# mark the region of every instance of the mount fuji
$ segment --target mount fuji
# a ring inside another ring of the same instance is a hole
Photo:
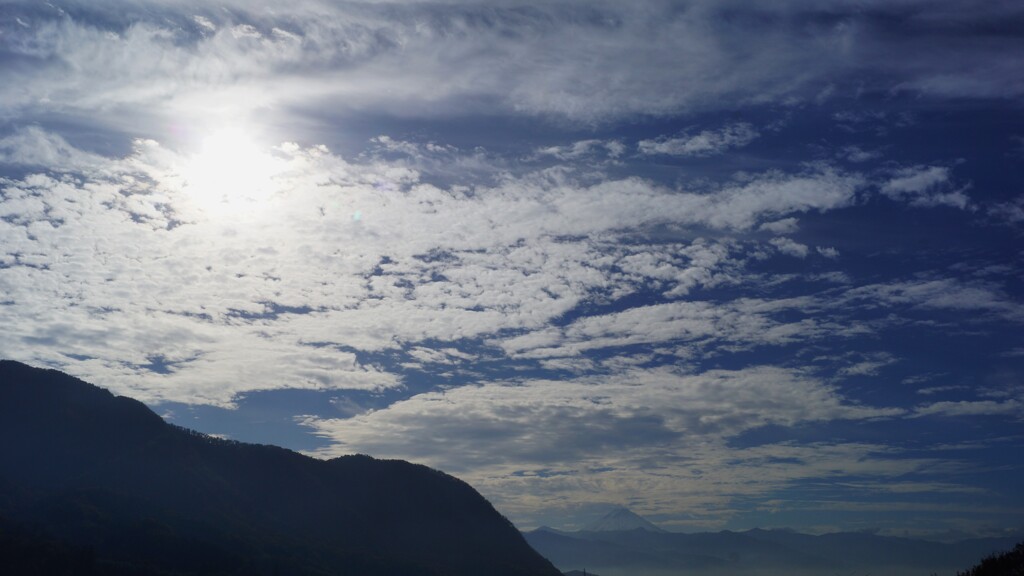
[[[583,530],[593,532],[626,531],[639,529],[651,532],[662,533],[666,531],[640,516],[625,507],[618,507],[589,525]]]

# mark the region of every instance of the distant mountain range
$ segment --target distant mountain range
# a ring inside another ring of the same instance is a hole
[[[784,530],[752,530],[743,532],[691,533],[673,533],[665,531],[626,509],[618,509],[581,531],[567,532],[543,527],[525,534],[527,541],[561,570],[584,570],[608,576],[677,576],[729,574],[735,576],[829,576],[870,575],[875,576],[952,576],[993,552],[1011,549],[1024,535],[1016,537],[966,540],[952,544],[858,533],[838,533],[815,536]],[[617,524],[625,529],[614,529]]]
[[[529,547],[521,534],[469,485],[440,472],[410,463],[353,456],[321,461],[280,448],[219,440],[168,424],[142,404],[57,372],[0,360],[0,561],[4,574],[33,575],[55,574],[136,576],[279,575],[559,576],[555,567]]]

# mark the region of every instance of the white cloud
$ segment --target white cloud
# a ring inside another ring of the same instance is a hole
[[[701,214],[711,226],[746,229],[755,225],[757,219],[775,217],[804,212],[828,210],[848,206],[855,200],[855,193],[864,183],[863,177],[841,173],[828,167],[819,172],[811,172],[801,177],[792,177],[779,175],[768,175],[734,187],[728,188],[717,194]]]
[[[578,160],[586,158],[604,156],[613,160],[625,154],[626,148],[622,142],[615,140],[607,140],[589,139],[577,141],[569,145],[544,147],[537,150],[535,154],[540,155],[552,156],[561,160]]]
[[[204,29],[208,31],[213,32],[217,30],[217,26],[209,19],[201,15],[194,15],[193,20],[197,25]]]
[[[766,222],[757,229],[778,234],[788,234],[796,232],[798,229],[798,225],[799,219],[790,217],[771,222]]]
[[[741,299],[727,303],[684,301],[637,307],[620,312],[582,318],[562,328],[551,327],[494,342],[509,355],[536,358],[574,356],[586,351],[629,346],[676,342],[704,348],[713,344],[745,348],[756,346],[774,346],[815,339],[827,334],[834,336],[841,335],[842,330],[830,321],[808,318],[787,322],[778,321],[772,317],[774,313],[799,311],[809,314],[822,304],[809,296],[775,300]]]
[[[915,206],[927,207],[940,206],[944,205],[964,209],[970,205],[970,199],[964,192],[965,188],[953,189],[951,181],[951,171],[948,167],[936,166],[916,166],[898,170],[888,181],[881,185],[881,192],[888,197],[897,200],[906,201]]]
[[[916,195],[950,181],[950,168],[938,166],[917,166],[919,167],[901,169],[886,183],[882,187],[882,192],[894,198],[899,198],[909,195]]]
[[[936,386],[918,389],[915,393],[922,395],[931,395],[941,393],[964,390],[968,387],[960,385],[947,385],[945,386]],[[903,383],[908,383],[906,379]]]
[[[914,410],[914,416],[978,416],[1012,415],[1024,419],[1024,403],[1017,399],[1009,399],[1004,401],[994,401],[990,400],[978,401],[946,401],[920,406]]]
[[[1024,222],[1024,195],[1011,201],[998,203],[991,205],[988,210],[990,216],[998,220],[1011,224],[1019,224]]]
[[[392,162],[374,156],[360,163],[348,162],[322,147],[280,146],[270,152],[280,165],[267,179],[263,200],[231,200],[212,213],[190,190],[182,174],[190,159],[148,140],[138,140],[131,155],[118,160],[82,153],[56,137],[34,129],[16,136],[41,145],[21,149],[19,160],[49,161],[55,149],[68,168],[82,171],[58,176],[39,174],[1,182],[0,287],[14,304],[0,308],[7,329],[0,340],[10,357],[56,366],[144,398],[225,404],[241,391],[281,387],[374,388],[398,385],[397,377],[358,363],[350,352],[398,349],[423,341],[489,337],[503,330],[525,331],[538,338],[552,321],[589,299],[617,299],[652,284],[671,297],[681,297],[696,287],[736,282],[743,261],[733,258],[728,240],[619,246],[616,237],[655,227],[696,225],[741,230],[788,213],[845,206],[862,180],[827,170],[790,175],[772,172],[701,194],[665,188],[633,177],[587,185],[575,182],[565,170],[506,177],[493,186],[439,188],[419,181],[419,173],[402,160]],[[763,339],[786,342],[794,331],[814,329],[765,325],[757,316],[713,319],[720,324],[760,323]],[[681,312],[664,330],[701,332],[701,317]],[[174,361],[171,375],[151,374],[145,367],[156,354]],[[288,382],[273,381],[273,365],[295,366],[297,375]],[[639,337],[610,327],[598,342],[628,341]],[[568,331],[570,341],[589,329],[582,323]],[[410,144],[379,138],[390,149]]]
[[[613,441],[624,449],[650,441],[646,430],[603,437],[603,427],[629,432],[621,426],[640,424],[673,439],[685,435],[728,436],[769,423],[789,425],[816,420],[877,418],[903,414],[900,409],[874,408],[847,403],[832,389],[798,372],[770,367],[758,367],[737,371],[713,371],[695,376],[663,368],[631,371],[612,377],[587,377],[558,383],[544,380],[466,386],[435,393],[426,393],[354,419],[309,421],[320,430],[338,441],[328,452],[370,449],[372,453],[391,454],[398,452],[419,453],[421,459],[452,458],[461,453],[462,464],[495,463],[524,458],[535,464],[558,460],[565,451],[587,453]],[[491,429],[494,445],[476,444],[473,428]],[[520,442],[522,436],[544,434],[547,442]],[[425,445],[420,447],[405,444],[416,437]],[[564,426],[579,422],[580,428]],[[428,435],[415,430],[433,430]],[[601,418],[584,418],[597,413]]]
[[[865,150],[857,146],[848,146],[842,149],[842,156],[852,162],[859,163],[877,159],[881,157],[882,153],[877,150]]]
[[[31,126],[16,131],[0,139],[0,163],[32,166],[54,171],[86,171],[97,167],[107,162],[103,157],[82,151],[72,146],[61,136],[47,132],[37,127]]]
[[[838,257],[840,254],[838,250],[832,247],[822,247],[820,246],[816,248],[817,252],[824,257],[833,259]]]
[[[837,374],[844,377],[857,376],[873,376],[878,374],[881,369],[897,362],[897,360],[893,355],[883,352],[865,355],[857,362],[849,366],[844,367],[838,370]]]
[[[809,252],[809,248],[805,245],[796,242],[790,238],[782,237],[777,237],[769,241],[781,253],[798,258],[806,258]]]
[[[346,419],[307,419],[307,424],[335,443],[317,455],[359,452],[413,459],[454,472],[468,480],[514,519],[521,520],[551,506],[562,507],[567,499],[577,505],[597,500],[640,495],[646,505],[680,511],[701,501],[702,521],[717,527],[729,516],[730,500],[738,496],[761,496],[802,478],[862,474],[868,477],[886,477],[915,470],[925,462],[879,458],[889,449],[857,445],[769,445],[746,449],[727,446],[728,437],[768,423],[787,425],[824,420],[890,417],[902,414],[900,410],[867,407],[849,403],[829,387],[798,372],[770,367],[754,367],[738,371],[721,370],[691,375],[667,369],[630,370],[613,377],[587,377],[558,382],[539,380],[484,384],[419,395],[382,410]]]
[[[638,144],[638,149],[641,154],[648,155],[694,156],[698,157],[722,154],[731,149],[745,146],[757,138],[760,134],[747,122],[727,125],[717,131],[705,130],[693,135],[684,135],[680,137],[661,137],[649,140],[641,140]]]
[[[579,4],[559,1],[540,4],[463,2],[293,3],[285,16],[268,3],[228,2],[228,10],[212,11],[204,3],[150,1],[147,10],[123,11],[98,2],[80,6],[72,15],[55,7],[30,9],[13,2],[8,9],[31,26],[11,27],[0,46],[14,57],[30,59],[32,65],[5,68],[0,86],[5,118],[69,109],[91,111],[115,127],[160,104],[169,118],[201,122],[233,111],[244,116],[257,111],[316,105],[402,115],[489,112],[554,115],[586,123],[633,115],[660,115],[706,109],[731,109],[746,103],[789,103],[815,100],[825,87],[848,86],[872,71],[870,88],[910,90],[932,96],[1015,98],[1024,93],[1020,62],[1012,57],[1014,38],[994,35],[955,35],[961,27],[1014,17],[996,8],[964,14],[955,2],[893,6],[874,2],[868,11],[848,2],[833,6],[827,22],[817,18],[818,8],[795,2],[743,6],[700,1],[685,8],[659,2]],[[714,133],[709,134],[681,147],[693,151],[717,149]]]
[[[115,160],[80,152],[59,139],[33,129],[16,137],[41,144],[42,153],[25,147],[24,160],[53,150],[82,173],[38,174],[0,182],[0,287],[11,304],[0,307],[6,329],[0,339],[8,356],[60,367],[146,399],[173,399],[224,404],[240,391],[282,387],[375,388],[399,385],[398,377],[379,367],[362,365],[351,353],[407,349],[414,362],[457,362],[458,355],[422,357],[421,342],[485,338],[511,357],[551,361],[595,350],[633,345],[674,347],[683,357],[714,342],[738,349],[783,345],[857,333],[858,325],[844,327],[840,308],[821,316],[826,300],[813,296],[785,300],[741,299],[728,302],[677,301],[582,317],[557,328],[552,322],[586,302],[611,302],[652,288],[668,299],[679,299],[700,288],[743,284],[751,278],[744,265],[751,247],[730,238],[766,223],[769,228],[795,227],[795,214],[849,206],[865,179],[819,166],[794,175],[770,171],[698,193],[664,187],[634,177],[583,185],[566,169],[504,176],[496,184],[445,188],[423,183],[403,159],[390,161],[374,156],[350,163],[322,147],[279,146],[272,152],[281,164],[262,203],[226,204],[233,213],[205,213],[182,181],[181,167],[188,159],[152,141],[139,140],[131,155]],[[987,285],[934,280],[865,286],[846,291],[838,302],[848,306],[867,298],[877,304],[988,311],[1007,319],[1024,318],[1021,308]],[[718,240],[636,242],[637,234],[663,226],[685,231],[689,225],[724,231]],[[145,367],[156,354],[173,361],[172,375],[151,374]],[[286,382],[274,381],[272,365],[295,366],[299,375]],[[810,249],[778,238],[777,248],[802,258]],[[779,321],[777,310],[799,312],[802,316]],[[379,139],[392,148],[409,144]],[[446,145],[428,145],[447,155]]]
[[[967,283],[950,278],[910,281],[897,281],[886,284],[874,284],[852,288],[842,298],[848,301],[868,301],[889,306],[906,305],[923,309],[942,309],[987,312],[1005,321],[1024,322],[1024,306],[1008,298],[995,287],[986,283]]]

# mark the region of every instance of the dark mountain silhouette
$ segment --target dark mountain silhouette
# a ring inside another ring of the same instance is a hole
[[[530,548],[518,531],[470,486],[450,476],[420,465],[353,455],[322,462],[281,448],[219,440],[168,424],[142,404],[52,370],[44,370],[0,360],[0,559],[17,574],[181,575],[236,574],[470,575],[553,576],[560,572]]]
[[[987,557],[967,571],[958,572],[957,576],[1024,576],[1024,542],[1020,542],[1011,550],[998,554],[993,554]]]
[[[1000,538],[969,540],[953,543],[943,543],[862,533],[839,533],[816,536],[781,530],[752,530],[744,532],[690,533],[652,532],[638,528],[634,530],[561,532],[548,529],[539,529],[525,534],[529,543],[562,570],[587,568],[608,576],[627,576],[701,574],[761,575],[766,574],[804,575],[870,573],[876,576],[914,574],[925,576],[934,573],[951,576],[958,570],[997,550],[1003,550],[1013,545],[1015,538]]]

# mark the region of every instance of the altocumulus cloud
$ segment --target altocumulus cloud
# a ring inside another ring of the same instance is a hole
[[[151,141],[138,141],[132,155],[109,160],[74,149],[60,138],[34,130],[16,137],[33,141],[21,161],[33,163],[59,156],[54,168],[82,173],[36,174],[3,182],[2,225],[7,295],[18,307],[7,306],[6,348],[34,357],[33,345],[40,341],[87,360],[88,375],[99,378],[115,363],[113,385],[133,375],[159,354],[170,364],[219,365],[218,371],[198,379],[174,370],[166,379],[183,381],[181,386],[161,384],[132,392],[147,399],[229,401],[238,392],[286,386],[389,386],[394,378],[355,361],[351,350],[374,351],[430,339],[447,340],[493,336],[505,330],[537,330],[590,297],[621,298],[656,278],[668,296],[680,296],[697,284],[714,282],[714,269],[729,262],[727,245],[704,241],[670,247],[642,244],[616,256],[615,238],[660,225],[693,225],[744,230],[763,218],[847,205],[862,179],[825,170],[788,175],[772,173],[709,193],[689,193],[633,178],[583,185],[566,173],[532,173],[469,193],[422,184],[415,172],[383,163],[352,164],[324,149],[281,146],[275,153],[287,163],[274,180],[276,192],[263,207],[236,206],[230,219],[209,218],[189,195],[180,175],[187,160]],[[268,379],[268,366],[299,362],[301,378],[290,384]],[[671,321],[675,315],[653,309],[651,320]],[[590,346],[600,346],[597,334],[582,334]],[[245,335],[242,342],[226,334]]]

